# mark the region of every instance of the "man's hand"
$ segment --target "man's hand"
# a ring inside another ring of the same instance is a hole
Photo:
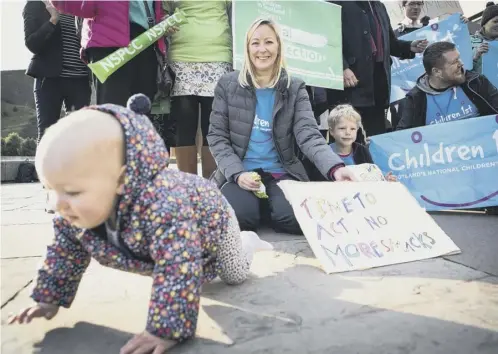
[[[145,331],[143,333],[136,335],[130,340],[128,341],[126,345],[121,348],[120,354],[162,354],[177,344],[171,340],[166,340],[155,336]]]
[[[359,82],[356,77],[352,70],[351,70],[348,68],[344,70],[343,75],[344,85],[346,88],[353,87],[357,86],[358,82]]]
[[[484,43],[481,43],[477,49],[477,50],[474,56],[474,60],[478,60],[483,54],[488,52],[489,48],[489,44],[486,42],[482,42]]]
[[[421,53],[425,50],[428,45],[428,41],[426,40],[415,40],[411,42],[411,46],[410,48],[413,53]]]
[[[242,172],[237,179],[237,184],[243,189],[250,191],[258,191],[260,186],[260,182],[255,181],[253,176],[251,172]]]
[[[462,23],[467,24],[469,21],[469,19],[462,14],[461,13],[460,19]]]
[[[21,310],[18,315],[11,315],[8,320],[8,324],[12,324],[18,322],[19,324],[30,323],[33,318],[43,317],[49,320],[53,318],[58,312],[59,308],[58,306],[49,304],[39,303],[29,307]]]
[[[351,170],[345,167],[341,167],[336,170],[333,175],[335,180],[338,181],[358,181],[355,176]]]

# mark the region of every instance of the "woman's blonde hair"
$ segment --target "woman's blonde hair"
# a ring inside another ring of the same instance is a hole
[[[260,26],[265,25],[269,26],[274,31],[278,45],[278,50],[277,57],[274,64],[274,69],[272,73],[272,78],[270,81],[269,87],[274,88],[279,81],[282,74],[282,70],[286,67],[284,55],[284,51],[279,29],[277,24],[273,21],[268,19],[256,19],[251,25],[246,33],[243,65],[240,71],[238,80],[241,86],[245,87],[249,87],[250,85],[248,78],[249,76],[255,88],[261,88],[257,82],[254,65],[251,61],[249,51],[250,41],[255,32]],[[287,80],[288,78],[287,87],[290,85],[290,77],[287,73]]]
[[[327,120],[328,124],[329,130],[333,130],[339,123],[341,119],[345,119],[356,123],[358,128],[361,128],[362,138],[364,138],[360,140],[366,140],[366,134],[361,121],[361,116],[351,105],[347,104],[342,104],[337,106],[333,109],[330,112]]]

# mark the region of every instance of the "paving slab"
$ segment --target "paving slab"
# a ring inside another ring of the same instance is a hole
[[[1,302],[2,306],[25,287],[31,283],[38,265],[42,259],[42,257],[35,257],[31,258],[4,259],[0,259],[1,285]]]
[[[461,249],[466,249],[461,254],[445,257],[445,258],[488,273],[498,276],[498,258],[496,255],[498,252],[498,216],[458,213],[460,214],[444,213],[434,213],[433,217],[439,225],[452,239]]]
[[[437,215],[436,219],[464,252],[483,254],[480,264],[470,254],[468,259],[433,259],[354,272],[326,275],[303,237],[275,233],[264,229],[259,234],[274,245],[274,251],[256,254],[250,278],[241,286],[228,286],[217,280],[204,286],[196,339],[174,349],[170,353],[321,353],[362,354],[419,353],[494,354],[498,353],[498,278],[492,275],[493,263],[487,250],[497,244],[489,227],[494,225],[483,219],[464,218],[465,222]],[[120,348],[131,336],[144,328],[152,279],[105,268],[93,261],[85,274],[71,309],[63,309],[52,321],[38,320],[27,326],[6,326],[8,314],[30,304],[29,294],[31,285],[25,286],[35,275],[34,269],[52,236],[49,216],[36,209],[43,205],[44,194],[33,185],[24,190],[22,185],[9,185],[7,189],[2,188],[2,201],[21,204],[23,200],[33,199],[30,205],[2,213],[1,245],[2,299],[2,353],[33,353],[56,354],[118,353]],[[464,231],[469,226],[485,225],[482,232]],[[30,217],[23,220],[21,213],[39,218],[39,224],[30,224]],[[9,219],[17,217],[22,225],[9,224]],[[473,242],[464,242],[472,234]],[[458,232],[457,240],[450,232]]]

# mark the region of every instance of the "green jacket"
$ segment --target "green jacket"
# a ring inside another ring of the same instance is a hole
[[[189,1],[183,0],[177,1],[165,0],[163,5],[167,13],[173,13],[177,7],[183,10],[189,22],[181,26],[180,30],[169,37],[169,48],[168,53],[170,61],[177,62],[232,62],[231,6],[231,0],[199,1]]]

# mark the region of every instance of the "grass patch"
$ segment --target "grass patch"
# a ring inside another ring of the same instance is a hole
[[[18,135],[24,138],[37,138],[37,129],[36,112],[33,108],[25,106],[15,105],[2,101],[1,104],[1,137],[7,137],[9,134],[14,132],[20,134]]]

